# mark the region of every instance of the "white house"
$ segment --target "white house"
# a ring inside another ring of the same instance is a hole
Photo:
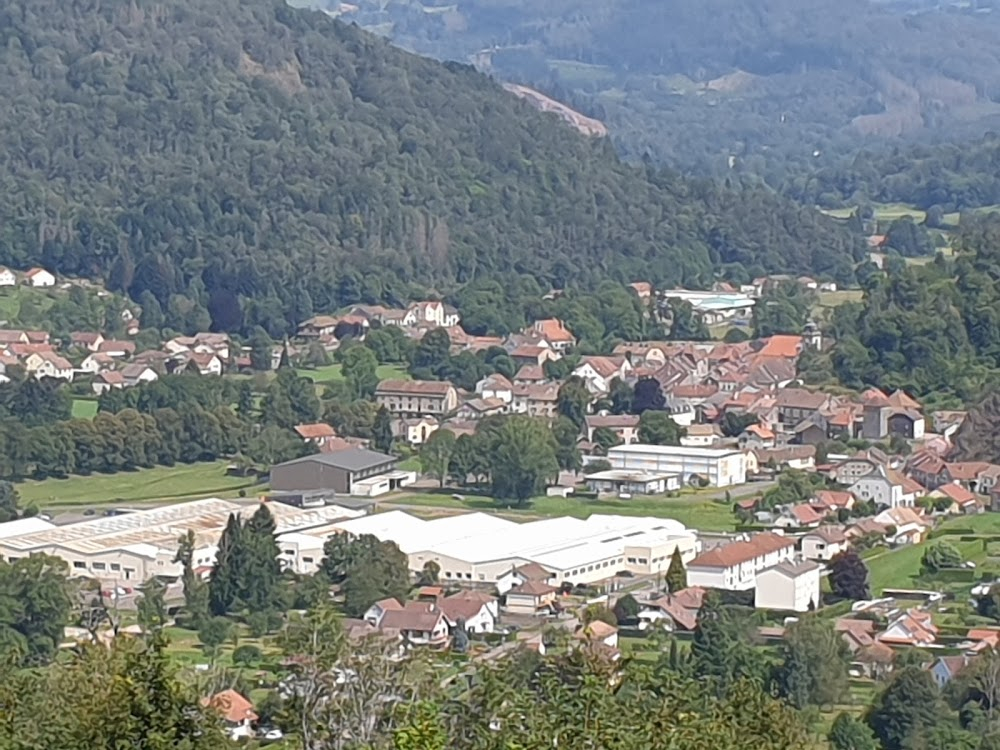
[[[916,482],[885,466],[878,466],[874,471],[860,478],[850,485],[849,490],[859,501],[873,501],[878,507],[913,507],[918,496],[923,495],[923,488]]]
[[[582,357],[579,365],[573,370],[572,374],[582,379],[585,383],[589,392],[594,395],[610,393],[612,382],[616,379],[624,380],[628,374],[632,372],[632,365],[625,356],[618,356],[586,356]]]
[[[534,581],[549,584],[554,583],[556,579],[555,573],[536,563],[528,563],[511,569],[497,578],[495,586],[501,596],[505,595],[508,591],[529,581]]]
[[[133,387],[145,383],[155,382],[159,376],[153,368],[146,365],[136,363],[128,365],[121,370],[122,375],[124,379],[126,387]]]
[[[464,625],[465,631],[469,633],[493,633],[499,618],[499,603],[496,598],[481,592],[466,590],[452,596],[441,599],[438,603],[450,627],[453,631],[461,621]]]
[[[124,379],[121,372],[111,370],[107,370],[97,374],[94,379],[92,385],[92,389],[95,394],[99,396],[108,391],[114,389],[122,389],[125,385]]]
[[[203,704],[215,711],[220,717],[230,739],[237,740],[244,740],[254,736],[253,724],[257,722],[259,717],[255,712],[251,703],[239,693],[232,689],[228,689],[203,700]]]
[[[439,327],[451,327],[459,325],[461,319],[457,310],[453,307],[438,301],[422,301],[411,304],[408,309],[415,315],[415,325],[427,325]]]
[[[690,483],[703,480],[711,486],[724,487],[746,483],[746,457],[738,450],[633,444],[617,446],[608,450],[607,459],[614,469],[638,470],[659,474],[675,474],[680,476],[683,482]]]
[[[820,565],[811,561],[794,562],[787,560],[759,572],[757,576],[755,596],[755,608],[762,609],[801,612],[806,612],[818,608],[820,601]]]
[[[694,558],[687,566],[688,586],[729,590],[749,590],[755,588],[757,575],[760,571],[792,559],[795,554],[795,541],[774,533],[760,533],[745,541],[728,542],[715,547]]]
[[[0,286],[12,286],[16,285],[16,276],[11,270],[5,267],[0,267]]]
[[[495,373],[479,381],[476,385],[476,393],[483,399],[498,399],[508,405],[513,401],[513,385],[509,379],[499,373]]]
[[[52,352],[34,352],[27,357],[24,362],[25,370],[37,379],[50,378],[72,381],[74,373],[72,364],[63,357]]]
[[[33,287],[50,287],[55,286],[56,280],[53,274],[44,269],[35,267],[29,270],[25,275],[25,279],[28,284]]]
[[[680,440],[681,445],[687,447],[711,447],[716,445],[722,438],[723,434],[719,426],[714,424],[692,424],[686,428],[686,433]]]
[[[106,369],[113,368],[116,363],[112,357],[104,353],[99,352],[88,355],[81,363],[77,371],[82,374],[95,374]]]
[[[595,430],[603,428],[614,432],[621,444],[632,444],[638,442],[639,415],[597,415],[585,417],[585,429],[587,441],[593,442]]]
[[[419,446],[424,444],[433,433],[439,429],[439,424],[436,418],[428,416],[409,419],[400,419],[398,422],[397,436],[411,446]]]
[[[801,536],[801,548],[803,556],[810,560],[829,561],[835,556],[849,549],[849,542],[842,528],[835,526],[821,526]]]

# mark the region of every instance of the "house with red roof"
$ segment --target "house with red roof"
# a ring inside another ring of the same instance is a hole
[[[877,635],[877,640],[885,644],[916,646],[927,646],[935,643],[939,630],[932,620],[931,613],[917,609],[912,609],[899,616],[889,624],[885,631]]]
[[[234,740],[250,738],[254,736],[253,724],[258,721],[258,717],[251,702],[235,690],[228,689],[202,700],[202,705],[217,713],[225,726],[229,737]]]
[[[740,541],[727,542],[703,552],[692,560],[687,567],[689,586],[730,590],[749,590],[755,587],[758,572],[784,561],[793,559],[795,555],[795,541],[778,534],[765,532]]]
[[[930,493],[930,497],[950,500],[952,504],[948,511],[955,513],[971,515],[980,513],[984,511],[986,505],[973,493],[958,483],[942,484]]]

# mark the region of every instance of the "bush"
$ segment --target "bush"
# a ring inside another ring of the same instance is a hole
[[[232,655],[232,660],[234,664],[247,667],[255,666],[261,662],[263,658],[263,654],[260,648],[254,645],[248,644],[242,645],[235,649]]]

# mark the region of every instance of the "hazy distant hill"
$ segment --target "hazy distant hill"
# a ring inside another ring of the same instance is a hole
[[[528,276],[539,285],[594,285],[607,277],[668,283],[711,281],[713,266],[740,263],[748,275],[766,269],[851,278],[862,242],[824,217],[763,190],[743,191],[622,165],[606,139],[582,137],[553,114],[540,113],[468,66],[435,62],[402,52],[384,40],[313,11],[294,10],[279,0],[6,0],[0,7],[0,261],[19,268],[41,263],[56,272],[105,277],[112,289],[126,289],[146,306],[162,306],[167,326],[191,329],[208,324],[232,330],[259,324],[278,334],[310,314],[353,302],[401,299],[432,286],[445,291],[471,279]]]
[[[351,18],[387,34],[404,46],[443,58],[473,61],[504,79],[534,85],[605,122],[624,151],[635,156],[648,152],[680,164],[727,170],[730,154],[742,158],[741,165],[764,173],[785,161],[822,159],[882,139],[975,135],[1000,124],[1000,1],[980,0],[974,3],[874,2],[867,0],[475,0],[354,0]]]

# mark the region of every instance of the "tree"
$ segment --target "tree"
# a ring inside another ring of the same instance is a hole
[[[420,460],[422,472],[438,479],[440,487],[444,487],[448,475],[451,458],[455,450],[456,440],[454,433],[446,429],[438,429],[429,436],[420,449]]]
[[[237,538],[239,547],[235,559],[239,561],[237,580],[239,587],[239,601],[245,604],[251,612],[269,612],[283,609],[280,552],[276,539],[276,523],[266,504],[261,503],[242,529]]]
[[[340,584],[344,595],[344,609],[351,617],[360,617],[376,601],[386,598],[404,599],[410,588],[408,559],[393,542],[380,542],[375,536],[363,535],[354,539],[347,539],[342,535],[332,535],[324,545],[324,558],[320,568],[331,583]]]
[[[692,304],[686,300],[670,298],[667,303],[671,321],[669,339],[677,341],[705,341],[710,339],[711,335],[703,320],[695,313]]]
[[[741,434],[750,426],[759,423],[759,419],[756,415],[748,413],[742,414],[730,411],[726,411],[720,424],[723,434],[727,437],[735,437]]]
[[[434,328],[424,335],[414,350],[410,362],[410,374],[420,374],[427,371],[434,373],[436,369],[445,365],[450,357],[451,338],[446,329],[440,328]]]
[[[419,577],[419,584],[423,586],[432,586],[439,584],[440,569],[440,565],[433,560],[429,560],[424,564]]]
[[[634,620],[638,615],[641,609],[640,605],[630,593],[618,598],[614,606],[613,610],[616,620],[616,624],[620,624],[627,621]]]
[[[392,426],[392,419],[388,410],[383,406],[377,410],[372,430],[372,446],[374,450],[387,454],[391,452],[394,440]]]
[[[904,257],[915,257],[933,255],[934,251],[933,244],[926,230],[914,221],[912,216],[904,216],[891,223],[886,233],[884,245],[895,250]]]
[[[633,413],[634,390],[632,386],[619,378],[615,378],[611,383],[609,396],[611,403],[611,412],[615,414],[628,414]]]
[[[643,377],[637,381],[632,402],[632,413],[640,415],[648,410],[659,411],[664,409],[666,402],[661,385],[655,378]]]
[[[562,383],[558,392],[556,409],[558,414],[569,419],[575,426],[577,431],[581,430],[591,401],[591,395],[584,380],[577,376],[571,376]]]
[[[938,542],[927,547],[921,558],[921,572],[926,575],[936,573],[944,569],[960,567],[963,562],[961,554],[954,546],[946,542]]]
[[[832,750],[878,750],[877,742],[870,729],[867,725],[850,714],[842,712],[835,719],[827,736]]]
[[[607,451],[614,446],[621,444],[621,439],[618,434],[613,429],[601,426],[594,429],[592,435],[592,441],[596,447],[596,452],[601,455],[607,455]]]
[[[875,699],[868,712],[866,720],[885,750],[902,750],[907,747],[910,740],[929,730],[942,719],[942,707],[938,689],[930,673],[918,667],[912,666],[897,670],[889,684]]]
[[[237,393],[237,401],[236,414],[244,421],[249,422],[252,420],[255,410],[253,394],[253,388],[249,381],[245,380],[240,382]]]
[[[250,360],[252,369],[259,372],[266,372],[272,370],[272,357],[273,341],[264,329],[258,326],[256,326],[250,340]]]
[[[342,361],[342,371],[348,391],[354,399],[369,399],[373,397],[379,382],[377,371],[378,363],[376,356],[370,349],[364,346],[352,346],[344,353]]]
[[[568,417],[560,416],[553,422],[551,430],[556,447],[556,458],[560,469],[577,473],[582,467],[582,459],[578,443],[580,435],[578,427]]]
[[[779,672],[779,682],[783,693],[792,705],[800,709],[810,705],[827,706],[842,702],[849,690],[847,647],[840,633],[836,632],[829,621],[819,619],[816,615],[805,615],[787,629],[782,649],[783,662]]]
[[[208,585],[195,573],[193,555],[196,542],[193,530],[189,530],[178,539],[178,550],[173,562],[182,564],[182,574],[181,578],[185,601],[185,608],[188,617],[196,629],[210,614],[210,597]]]
[[[235,610],[239,605],[239,599],[241,592],[241,571],[243,547],[241,538],[243,529],[239,516],[232,512],[220,538],[214,564],[209,582],[209,604],[211,613],[216,616],[221,616]]]
[[[137,620],[144,633],[155,633],[161,630],[166,625],[168,618],[165,600],[166,585],[159,578],[152,578],[141,587],[141,595],[137,601]]]
[[[225,617],[217,616],[206,619],[200,626],[198,632],[199,640],[206,651],[213,659],[218,653],[219,648],[231,638],[233,631],[233,623]]]
[[[640,442],[656,445],[679,445],[681,438],[687,433],[666,412],[654,411],[644,411],[640,417],[638,435]]]
[[[672,594],[687,588],[687,578],[686,569],[684,565],[679,546],[676,546],[672,554],[669,566],[664,579],[668,591]]]
[[[853,600],[860,600],[870,598],[870,592],[868,580],[869,573],[867,566],[860,556],[854,550],[848,550],[835,555],[830,562],[830,574],[829,578],[832,592],[838,597]]]
[[[263,654],[260,648],[251,644],[245,644],[237,647],[232,654],[232,660],[235,665],[246,667],[254,667],[260,663],[263,658]]]
[[[769,671],[767,659],[751,641],[751,634],[757,625],[753,613],[745,608],[723,605],[717,593],[709,592],[705,597],[699,613],[690,651],[693,672],[698,677],[712,679],[723,693],[743,679],[755,680],[764,685]]]
[[[42,554],[37,554],[10,562],[0,560],[0,659],[12,664],[47,662],[54,656],[63,638],[64,627],[68,624],[71,606],[67,580],[67,565],[62,559]]]
[[[0,481],[0,523],[16,520],[21,517],[21,511],[19,506],[20,496],[13,484],[8,481]]]
[[[504,419],[489,443],[490,457],[489,456],[493,495],[499,501],[525,505],[532,497],[541,493],[547,484],[557,477],[559,469],[556,453],[556,446],[551,432],[544,422],[527,416],[515,415]]]

